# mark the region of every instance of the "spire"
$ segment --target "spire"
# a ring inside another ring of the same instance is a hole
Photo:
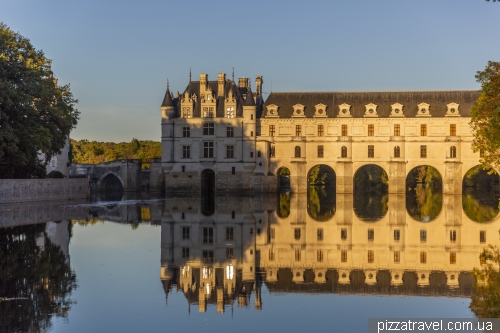
[[[171,94],[169,90],[169,82],[167,78],[167,88],[164,99],[163,100],[161,107],[172,107],[174,106],[173,101]]]
[[[250,88],[248,88],[247,92],[247,96],[244,105],[247,106],[254,106],[256,105],[254,100],[253,95]]]
[[[191,69],[190,67],[189,76],[189,82],[191,82]]]
[[[232,80],[234,83],[234,67],[232,67]]]

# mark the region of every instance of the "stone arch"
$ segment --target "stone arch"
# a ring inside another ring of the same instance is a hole
[[[216,186],[215,171],[211,169],[207,168],[202,171],[200,181],[201,179],[201,190],[203,194],[207,194],[212,193],[215,191]]]
[[[498,198],[499,194],[498,192],[500,180],[497,172],[495,170],[495,174],[488,175],[489,170],[482,168],[482,165],[478,164],[468,169],[465,173],[462,179],[462,208],[465,214],[471,221],[479,223],[488,223],[496,219],[499,215]]]
[[[354,191],[353,202],[353,210],[356,216],[361,220],[365,222],[376,222],[382,219],[387,214],[388,208],[388,177],[387,173],[383,167],[375,163],[370,164],[364,164],[357,168],[353,176]]]
[[[387,186],[388,184],[388,174],[384,167],[379,163],[375,163],[377,162],[373,163],[370,163],[360,164],[355,170],[353,174],[353,178],[354,190],[356,189],[356,184],[355,180],[357,175],[364,169],[369,168],[373,166],[374,167],[380,168],[383,172],[383,174],[385,178],[383,181],[387,181]]]
[[[310,168],[307,174],[307,181],[308,185],[307,194],[307,211],[310,217],[315,220],[321,222],[330,220],[334,216],[336,209],[336,174],[333,168],[326,164],[317,164]]]
[[[421,164],[414,167],[408,171],[406,179],[406,200],[405,204],[408,215],[413,219],[420,222],[429,222],[438,218],[442,211],[443,205],[443,178],[441,173],[438,169],[431,165],[425,164]]]
[[[284,188],[289,189],[291,184],[291,171],[289,167],[285,166],[280,166],[276,171],[277,183],[278,189]]]
[[[109,171],[105,173],[98,179],[97,186],[98,190],[103,191],[111,190],[116,191],[123,191],[125,187],[124,182],[120,175],[112,171]],[[113,189],[110,187],[114,187]],[[118,182],[115,181],[117,180]]]

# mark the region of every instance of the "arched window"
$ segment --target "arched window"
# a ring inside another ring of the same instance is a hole
[[[400,148],[399,146],[395,146],[394,149],[394,157],[395,157],[399,158],[400,156]]]
[[[347,148],[346,146],[342,146],[341,149],[341,156],[342,158],[346,158],[347,156]]]
[[[456,148],[455,146],[451,146],[450,149],[450,158],[455,158],[456,156]]]
[[[300,146],[296,146],[295,149],[295,157],[301,157],[301,150]]]

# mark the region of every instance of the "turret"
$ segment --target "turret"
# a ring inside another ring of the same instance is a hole
[[[172,96],[169,90],[169,84],[167,80],[167,89],[161,106],[162,114],[162,123],[166,122],[174,117],[174,104]]]
[[[256,94],[258,97],[262,96],[262,91],[263,77],[261,76],[257,76],[256,79]]]

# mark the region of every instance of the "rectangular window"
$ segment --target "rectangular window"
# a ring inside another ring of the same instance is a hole
[[[189,258],[189,248],[187,247],[183,247],[182,250],[182,258]]]
[[[301,232],[300,228],[295,228],[294,231],[294,236],[295,240],[300,240],[301,236]]]
[[[341,135],[343,136],[347,136],[347,125],[342,125],[341,128]]]
[[[301,125],[296,125],[296,136],[301,136]]]
[[[203,126],[203,135],[214,135],[214,123],[205,123]]]
[[[233,259],[234,255],[233,250],[233,248],[226,248],[226,259]]]
[[[258,151],[257,153],[257,157],[261,157],[261,151]]]
[[[213,228],[209,227],[204,227],[203,230],[203,244],[213,244]]]
[[[320,137],[324,135],[324,126],[322,125],[318,125],[318,136]]]
[[[273,143],[270,148],[270,157],[275,157],[275,146]]]
[[[426,230],[420,230],[420,241],[422,242],[426,242],[427,238],[427,235]]]
[[[203,261],[206,262],[213,262],[214,254],[213,250],[204,250],[202,251]]]
[[[373,263],[374,261],[374,251],[372,250],[368,250],[368,263]]]
[[[301,253],[300,249],[296,249],[295,252],[295,261],[301,261]]]
[[[399,124],[395,124],[394,127],[394,136],[400,136],[400,126]]]
[[[480,231],[480,243],[485,243],[486,241],[486,231]]]
[[[182,227],[182,239],[185,240],[189,240],[190,238],[190,227]]]
[[[323,250],[317,250],[317,262],[323,262]]]
[[[318,228],[317,231],[317,241],[323,241],[323,230],[322,228]]]
[[[253,137],[253,133],[255,132],[251,131],[250,133],[250,137]]]
[[[341,253],[341,262],[347,262],[347,252],[346,250],[342,250]]]
[[[275,230],[274,228],[270,228],[269,233],[269,239],[270,241],[275,239]]]
[[[426,136],[427,134],[427,128],[426,124],[421,124],[421,128],[420,130],[421,136]]]
[[[190,152],[190,148],[192,147],[189,146],[182,146],[183,148],[183,158],[187,159],[191,158]]]
[[[233,220],[234,218],[235,220],[235,211],[232,211],[231,215]]]
[[[454,252],[450,252],[450,264],[456,264],[456,253]]]
[[[368,239],[369,241],[373,241],[374,239],[374,230],[372,229],[368,229]]]
[[[341,238],[342,240],[346,240],[347,238],[347,229],[343,228],[342,230],[341,228]]]
[[[232,167],[232,173],[234,176],[235,172],[235,167]]]
[[[450,242],[454,242],[452,243],[456,242],[456,231],[454,230],[450,230]]]
[[[232,227],[226,227],[226,240],[230,240],[231,241],[233,240],[234,228]]]
[[[422,158],[426,158],[427,156],[427,146],[425,145],[421,145],[420,148],[420,157]]]
[[[226,146],[226,158],[234,158],[234,146],[230,145]]]
[[[250,157],[253,158],[254,157],[254,153],[252,152],[250,152]]]
[[[324,146],[322,145],[318,145],[317,150],[317,154],[318,158],[320,158],[324,157]]]
[[[234,127],[227,127],[227,132],[226,130],[227,137],[234,137]]]
[[[400,263],[400,252],[398,251],[394,251],[394,263]]]
[[[214,142],[212,141],[206,141],[202,143],[204,148],[203,151],[203,157],[206,158],[213,158],[214,156]]]
[[[269,136],[273,137],[274,135],[275,137],[275,125],[269,125]]]
[[[426,252],[420,252],[420,262],[421,264],[425,264],[426,262]]]
[[[369,124],[368,127],[368,136],[374,136],[374,126],[373,124]]]
[[[368,145],[368,156],[369,158],[373,158],[374,156],[374,146],[372,145]]]
[[[274,261],[274,249],[269,249],[269,261]]]
[[[400,230],[394,230],[394,241],[399,241],[400,239]]]
[[[183,130],[183,137],[190,137],[190,127],[184,127],[182,128]]]
[[[450,124],[450,136],[456,136],[456,124]]]

